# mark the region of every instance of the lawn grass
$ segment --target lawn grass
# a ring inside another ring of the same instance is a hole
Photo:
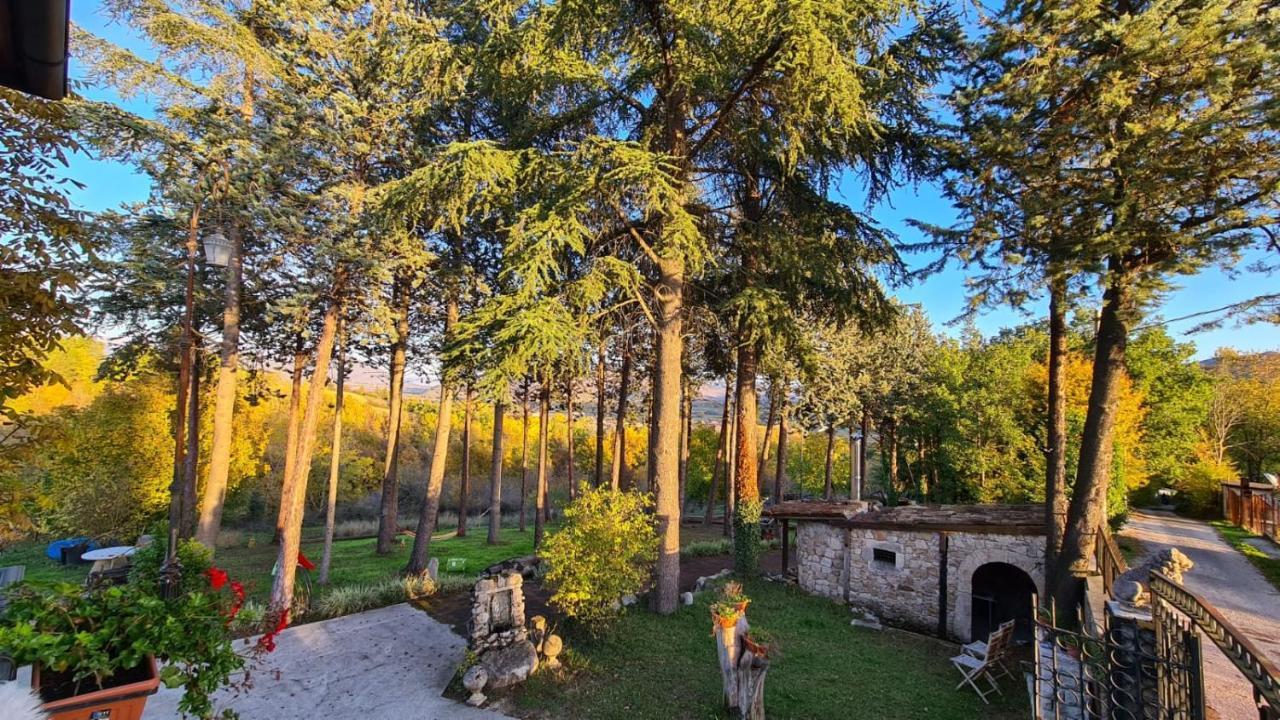
[[[782,653],[769,670],[765,692],[766,715],[771,718],[873,717],[886,720],[970,718],[1015,718],[1025,715],[1027,698],[1021,679],[1001,681],[1004,694],[987,707],[973,692],[954,689],[960,678],[947,659],[959,650],[956,645],[901,631],[874,631],[850,626],[850,613],[843,606],[777,583],[754,581],[745,585],[752,602],[748,614],[752,625],[770,631]],[[509,697],[509,710],[528,718],[559,717],[571,706],[575,718],[611,719],[728,718],[720,703],[720,680],[709,616],[712,593],[701,593],[691,607],[681,607],[674,616],[662,617],[643,610],[631,610],[608,636],[598,640],[570,637],[562,671],[539,673]]]
[[[370,584],[397,577],[407,562],[412,545],[412,539],[403,536],[388,555],[380,556],[375,553],[376,538],[335,540],[330,575],[330,587]],[[431,546],[432,555],[440,558],[441,572],[445,572],[447,558],[462,558],[466,565],[458,574],[475,575],[495,562],[532,553],[532,530],[522,533],[513,528],[503,530],[501,543],[493,546],[486,544],[487,528],[479,528],[462,538],[455,537],[453,530],[436,534]],[[244,583],[249,599],[265,602],[269,596],[272,582],[271,570],[277,560],[278,546],[271,544],[267,535],[246,535],[243,544],[218,549],[214,563],[227,571],[231,577]],[[20,543],[0,553],[0,566],[26,565],[26,580],[83,583],[90,565],[64,567],[44,556],[45,542]],[[322,541],[303,542],[302,552],[318,566],[322,553]],[[326,591],[317,587],[317,594]]]
[[[1218,520],[1211,523],[1225,540],[1245,556],[1263,575],[1273,587],[1280,591],[1280,559],[1271,557],[1244,541],[1248,539],[1261,537],[1223,520]]]

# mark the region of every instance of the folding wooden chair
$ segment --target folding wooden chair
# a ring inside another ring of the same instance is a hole
[[[1013,634],[1014,622],[1010,621],[1001,625],[990,634],[986,642],[976,642],[963,646],[961,654],[950,658],[953,664],[962,675],[962,681],[957,685],[956,690],[969,685],[985,703],[989,703],[987,696],[992,693],[1003,694],[996,679],[1013,676],[1003,662],[1008,654]],[[982,681],[989,685],[989,689],[984,689],[977,681]]]

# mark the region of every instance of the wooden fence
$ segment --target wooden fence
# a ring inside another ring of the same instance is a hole
[[[1222,487],[1223,497],[1223,515],[1230,522],[1251,532],[1268,537],[1280,543],[1280,499],[1277,492],[1269,486],[1256,484],[1242,486],[1237,484],[1224,483]]]

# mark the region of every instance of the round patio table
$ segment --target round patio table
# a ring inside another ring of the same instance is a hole
[[[135,553],[137,548],[133,546],[115,546],[111,547],[103,548],[84,553],[81,559],[95,562],[99,561],[114,560],[120,558],[129,556]]]
[[[114,546],[112,547],[102,548],[83,554],[81,559],[94,562],[90,572],[95,573],[114,569],[122,566],[126,559],[137,551],[138,547],[130,546]]]

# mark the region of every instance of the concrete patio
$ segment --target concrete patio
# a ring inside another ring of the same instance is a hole
[[[359,718],[363,720],[491,720],[506,717],[491,711],[474,709],[441,696],[465,654],[465,641],[446,626],[408,604],[398,605],[288,629],[279,636],[276,651],[268,655],[253,674],[253,687],[238,696],[225,690],[217,696],[218,710],[228,706],[238,712],[243,720],[283,720],[325,718]],[[180,717],[177,707],[182,690],[162,689],[149,700],[143,720],[173,720]]]

